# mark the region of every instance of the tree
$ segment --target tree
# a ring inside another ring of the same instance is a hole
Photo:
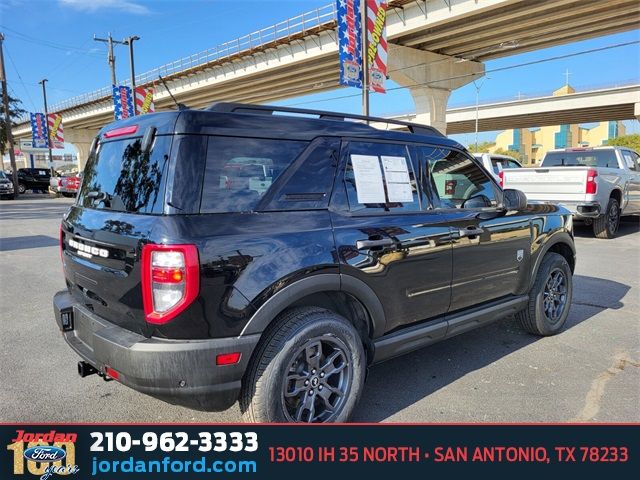
[[[520,161],[521,157],[521,156],[520,152],[511,150],[505,150],[501,148],[497,148],[493,153],[501,155],[504,155],[512,157]]]
[[[496,145],[495,144],[494,142],[482,142],[478,143],[477,147],[477,149],[475,143],[471,143],[471,144],[467,146],[467,150],[471,153],[486,153],[490,151],[488,150],[492,148]]]
[[[606,144],[631,148],[637,152],[640,152],[640,134],[631,134],[617,137],[608,140]]]
[[[12,126],[15,126],[15,121],[27,112],[20,107],[22,101],[9,95],[9,113]],[[3,113],[0,117],[0,156],[4,156],[6,152],[7,142],[7,126],[5,117]],[[3,95],[0,91],[0,105],[2,105],[3,100]]]

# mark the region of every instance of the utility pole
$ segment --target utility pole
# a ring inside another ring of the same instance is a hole
[[[135,35],[125,38],[122,43],[129,46],[130,67],[131,75],[131,81],[132,95],[136,96],[135,95],[135,78],[134,57],[134,53],[133,42],[140,39],[140,37]]]
[[[486,77],[480,82],[474,79],[473,83],[476,90],[475,118],[475,152],[478,153],[478,141],[479,119],[479,96],[480,90],[483,85],[490,77]]]
[[[4,65],[3,47],[4,35],[0,32],[0,79],[2,87],[3,102],[3,106],[9,151],[10,162],[12,171],[12,178],[14,189],[14,197],[18,195],[18,188],[17,169],[15,157],[13,136],[12,133],[12,125],[9,106],[9,97],[7,84]]]
[[[99,41],[108,44],[108,63],[110,67],[111,73],[111,79],[112,85],[117,85],[115,65],[115,57],[113,47],[114,44],[124,44],[124,42],[117,41],[112,39],[111,32],[106,39],[96,37],[94,33],[94,41]]]
[[[39,82],[42,86],[44,106],[45,124],[47,127],[47,132],[48,154],[49,164],[52,177],[55,173],[53,163],[51,143],[51,139],[49,135],[48,124],[48,111],[46,91],[45,83],[49,80],[44,79]]]
[[[367,0],[360,0],[361,12],[361,46],[362,68],[362,103],[363,115],[369,116],[369,76],[368,53],[367,17]]]

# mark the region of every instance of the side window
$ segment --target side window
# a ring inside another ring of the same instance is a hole
[[[273,193],[273,197],[264,208],[268,210],[322,209],[327,208],[334,180],[340,148],[340,138],[316,138],[308,149],[301,155],[279,181],[282,187]]]
[[[485,171],[462,153],[438,147],[422,147],[424,151],[424,158],[429,166],[432,188],[439,198],[440,208],[489,208],[497,206],[497,194],[493,183]]]
[[[205,213],[218,213],[252,211],[265,193],[269,190],[276,178],[283,173],[307,146],[309,142],[252,138],[242,138],[209,136],[200,212]]]
[[[622,151],[625,162],[629,169],[635,171],[639,171],[640,167],[639,163],[640,157],[633,152],[624,150]]]
[[[351,142],[348,147],[346,167],[344,174],[344,183],[350,212],[405,212],[420,211],[421,205],[419,198],[418,187],[407,147],[398,144]]]

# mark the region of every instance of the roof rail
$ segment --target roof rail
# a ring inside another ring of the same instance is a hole
[[[246,104],[234,102],[215,102],[204,110],[225,113],[246,113],[255,114],[272,115],[277,112],[312,115],[317,115],[319,119],[342,121],[349,119],[360,120],[368,122],[378,122],[382,123],[400,125],[407,128],[410,132],[415,134],[445,136],[439,131],[433,127],[394,119],[326,111],[318,110],[266,105],[260,105]]]

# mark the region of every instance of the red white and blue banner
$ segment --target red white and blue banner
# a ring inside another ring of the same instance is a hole
[[[136,115],[140,115],[148,113],[152,113],[155,111],[153,99],[154,91],[154,87],[135,87],[135,105]]]
[[[60,149],[64,149],[64,134],[62,120],[62,115],[55,113],[51,113],[47,115],[48,127],[48,135],[50,143],[51,148]]]
[[[32,136],[33,148],[48,148],[49,144],[47,124],[44,113],[30,113],[31,121]]]
[[[113,85],[114,116],[116,120],[120,120],[135,116],[133,98],[131,88],[126,86],[119,86]]]
[[[338,36],[340,72],[340,82],[342,85],[362,88],[362,53],[361,30],[362,32],[360,11],[361,5],[361,0],[338,0],[337,5],[338,27]]]
[[[366,0],[367,4],[367,34],[368,38],[367,53],[367,58],[369,70],[369,88],[373,91],[383,93],[385,92],[384,82],[387,75],[387,54],[388,48],[386,38],[386,18],[387,4],[386,0]]]

